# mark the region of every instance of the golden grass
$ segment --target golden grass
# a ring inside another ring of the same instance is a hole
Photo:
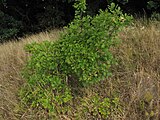
[[[92,88],[87,88],[82,91],[86,94],[82,96],[84,100],[89,98],[97,91],[101,96],[105,96],[109,94],[114,95],[114,94],[118,95],[121,101],[123,108],[123,112],[121,116],[115,117],[110,118],[116,120],[160,120],[160,22],[155,23],[155,22],[144,23],[137,21],[119,34],[123,42],[117,47],[111,50],[118,61],[120,63],[112,68],[113,76],[106,81],[107,82],[102,81],[99,85],[97,85]],[[34,35],[23,38],[20,42],[11,42],[4,44],[0,45],[0,115],[0,119],[5,120],[14,120],[21,119],[25,120],[32,119],[42,119],[42,115],[45,119],[45,111],[33,111],[29,109],[24,111],[17,107],[19,106],[18,91],[24,82],[24,81],[21,77],[20,72],[25,64],[26,63],[27,55],[24,50],[24,46],[29,43],[36,41],[40,42],[44,40],[54,40],[58,38],[59,34],[59,30],[55,30],[51,32],[43,32],[39,34]],[[60,115],[59,119],[68,120],[74,120],[75,113],[79,113],[81,115],[81,119],[91,119],[91,116],[86,116],[81,113],[81,109],[80,105],[79,108],[73,107],[71,112],[66,115]],[[75,101],[76,105],[79,105],[78,101]]]

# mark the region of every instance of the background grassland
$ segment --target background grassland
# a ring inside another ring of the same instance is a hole
[[[120,120],[160,120],[160,22],[139,20],[134,22],[133,24],[125,28],[119,35],[122,39],[121,43],[116,47],[111,49],[119,64],[112,67],[113,75],[109,79],[91,87],[82,89],[83,94],[80,99],[87,102],[97,91],[101,97],[108,95],[108,97],[117,96],[119,97],[122,105],[122,111],[121,115],[111,116],[111,119]],[[9,120],[15,120],[20,119],[24,120],[37,119],[49,119],[46,111],[42,110],[33,110],[26,106],[25,110],[19,106],[20,101],[18,97],[18,91],[25,82],[22,78],[20,73],[29,55],[24,51],[24,45],[34,41],[39,42],[46,40],[54,40],[58,39],[59,35],[59,30],[54,30],[50,32],[42,32],[42,33],[30,36],[27,36],[19,42],[11,42],[0,45],[0,119]],[[93,108],[88,102],[87,107],[88,111],[85,115],[83,112],[83,106],[79,104],[80,100],[76,99],[70,104],[71,110],[64,114],[60,113],[57,115],[57,119],[67,120],[76,119],[94,119],[89,111]]]

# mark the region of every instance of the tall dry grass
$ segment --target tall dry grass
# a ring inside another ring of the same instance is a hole
[[[122,119],[129,120],[159,120],[160,118],[160,22],[158,22],[136,21],[133,25],[125,29],[120,35],[122,39],[122,43],[119,47],[115,49],[114,53],[119,61],[119,65],[118,66],[114,68],[114,77],[118,83],[119,90],[121,99],[125,105],[125,110]]]
[[[118,62],[118,65],[112,66],[113,76],[104,82],[104,81],[97,85],[92,87],[81,90],[86,94],[82,96],[84,100],[89,98],[96,92],[103,96],[107,94],[119,96],[123,108],[121,116],[115,117],[109,119],[120,120],[160,120],[160,22],[152,22],[136,21],[130,26],[126,28],[119,35],[122,40],[120,45],[112,49],[112,51]],[[18,90],[22,85],[25,81],[21,77],[20,72],[25,64],[27,59],[27,55],[23,48],[25,44],[30,43],[36,41],[40,42],[44,40],[53,40],[57,39],[60,31],[56,30],[49,33],[48,32],[26,37],[19,42],[12,42],[0,45],[0,105],[0,119],[9,120],[13,120],[22,119],[26,120],[33,119],[42,119],[42,115],[46,119],[48,118],[43,110],[33,111],[29,109],[24,111],[19,108]],[[72,112],[68,113],[68,115],[60,115],[59,119],[68,120],[74,120],[75,113],[78,113],[81,117],[81,119],[92,119],[89,115],[87,116],[81,113],[82,108],[78,108],[74,105]],[[75,100],[77,107],[80,102]]]

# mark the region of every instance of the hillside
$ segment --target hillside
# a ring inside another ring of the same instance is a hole
[[[110,116],[111,119],[118,120],[160,120],[160,22],[154,21],[146,22],[148,21],[136,21],[119,34],[119,35],[122,40],[120,44],[116,47],[112,49],[112,52],[118,61],[118,65],[113,66],[112,69],[113,75],[107,80],[100,83],[96,86],[95,84],[89,88],[82,89],[81,91],[85,95],[82,95],[81,99],[85,104],[81,105],[76,98],[70,106],[72,110],[64,114],[60,113],[57,115],[57,119],[67,120],[82,119],[90,120],[91,119],[95,119],[95,115],[92,115],[92,111],[93,107],[89,100],[89,98],[93,97],[95,92],[98,92],[102,97],[107,95],[107,96],[111,97],[115,96],[119,98],[122,107],[121,112],[114,116]],[[39,34],[24,37],[21,41],[17,42],[10,42],[0,45],[0,120],[15,120],[20,119],[24,120],[37,119],[52,119],[48,117],[47,111],[43,110],[34,110],[26,106],[25,109],[20,106],[20,101],[18,96],[18,92],[21,87],[25,82],[21,76],[21,72],[29,56],[24,50],[25,45],[34,41],[39,42],[46,40],[54,40],[58,39],[59,34],[59,30],[54,30],[50,32],[43,32]],[[83,106],[87,107],[87,111],[83,112]]]

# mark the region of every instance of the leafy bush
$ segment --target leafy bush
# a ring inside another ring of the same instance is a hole
[[[50,111],[54,110],[57,105],[63,105],[72,99],[73,95],[72,89],[76,86],[84,87],[91,84],[94,84],[102,80],[104,80],[111,75],[109,69],[111,65],[115,63],[114,59],[109,49],[116,44],[118,40],[117,35],[120,30],[131,20],[131,17],[126,15],[122,13],[119,7],[115,6],[115,4],[111,4],[108,10],[104,11],[100,11],[100,13],[94,17],[88,16],[84,16],[86,8],[85,0],[81,0],[80,2],[76,2],[74,6],[76,9],[75,15],[75,19],[66,27],[65,31],[57,42],[51,42],[35,43],[27,46],[27,51],[31,53],[32,55],[25,69],[24,74],[24,78],[27,79],[27,87],[21,91],[21,95],[25,103],[30,103],[34,107],[40,106],[49,110]]]
[[[7,15],[1,11],[0,12],[0,43],[7,41],[9,39],[14,37],[19,33],[22,28],[22,23],[19,21],[17,21],[12,17],[8,15]]]

